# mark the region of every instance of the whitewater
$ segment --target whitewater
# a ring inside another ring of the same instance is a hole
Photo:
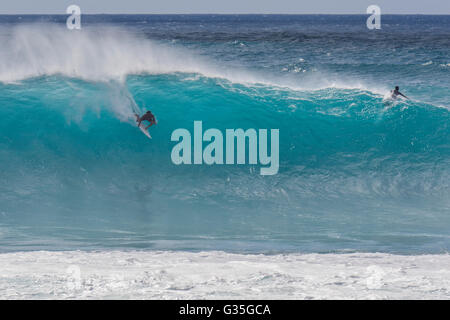
[[[450,25],[448,16],[386,16],[382,30],[372,32],[365,27],[365,16],[151,15],[86,15],[82,30],[65,29],[65,16],[0,16],[0,279],[0,298],[291,298],[312,299],[343,298],[428,298],[449,299],[450,192],[450,104],[449,87]],[[255,165],[178,166],[171,162],[171,133],[178,128],[193,129],[194,121],[202,120],[204,128],[249,128],[280,129],[280,165],[277,175],[261,176]],[[152,141],[143,135],[135,125],[134,114],[151,109],[159,123],[151,128]],[[411,100],[386,103],[385,97],[396,84]],[[81,275],[74,289],[73,276],[74,270]]]
[[[83,252],[78,251],[48,252],[27,252],[0,254],[1,271],[0,290],[2,299],[210,299],[408,299],[448,299],[450,292],[449,255],[402,256],[376,253],[344,254],[332,254],[246,255],[212,251],[195,253],[189,252],[152,251],[148,252],[121,251]]]

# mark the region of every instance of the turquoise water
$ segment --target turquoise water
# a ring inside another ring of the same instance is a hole
[[[450,74],[450,16],[385,16],[381,30],[371,31],[365,27],[365,16],[207,16],[87,16],[80,31],[67,31],[64,16],[0,16],[0,37],[4,44],[0,50],[0,251],[126,248],[202,250],[212,249],[242,252],[313,252],[374,251],[398,253],[439,253],[448,251],[450,244],[450,170],[449,86]],[[169,135],[177,128],[192,130],[195,120],[202,120],[204,128],[280,129],[280,169],[276,176],[260,176],[259,165],[173,165],[170,156],[173,145]],[[158,125],[150,128],[151,141],[134,124],[133,111],[151,109],[158,119]],[[386,103],[384,97],[395,84],[412,100]]]

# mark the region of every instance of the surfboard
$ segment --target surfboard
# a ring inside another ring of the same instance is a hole
[[[139,129],[150,139],[152,139],[152,138],[143,122],[139,125]],[[135,113],[136,121],[137,123],[139,119],[139,116],[136,114]]]
[[[144,125],[142,123],[139,127],[142,132],[149,138],[152,139],[151,135],[149,134],[148,130],[146,130]]]
[[[391,108],[389,107],[393,107],[399,104],[400,103],[405,102],[407,99],[399,95],[395,96],[391,91],[387,93],[386,93],[382,101],[385,106]]]

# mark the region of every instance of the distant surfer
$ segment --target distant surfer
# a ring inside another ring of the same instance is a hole
[[[144,129],[146,130],[151,126],[154,124],[156,124],[156,120],[154,115],[150,112],[152,111],[148,111],[141,117],[140,117],[136,114],[135,113],[136,118],[136,122],[138,122],[138,128],[141,124],[141,122],[145,120],[149,122],[150,124]]]
[[[409,99],[408,97],[403,94],[399,91],[399,86],[396,86],[394,90],[391,91],[391,96],[394,100],[395,99],[399,96],[401,96],[407,99]]]

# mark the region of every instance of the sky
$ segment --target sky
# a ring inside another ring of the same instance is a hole
[[[161,14],[178,13],[182,14],[197,13],[222,13],[226,14],[239,13],[257,13],[312,14],[316,13],[327,14],[366,14],[366,8],[373,4],[380,6],[382,14],[450,14],[450,0],[327,0],[198,0],[75,0],[0,0],[0,14],[65,14],[66,8],[72,4],[78,5],[81,9],[82,14],[106,13],[151,14]]]

